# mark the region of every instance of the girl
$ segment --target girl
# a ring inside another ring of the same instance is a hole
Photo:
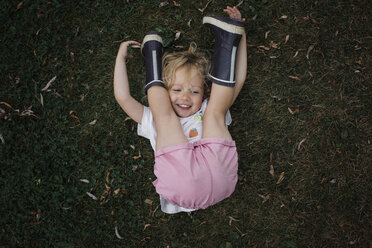
[[[138,134],[149,139],[155,152],[155,159],[154,172],[157,178],[153,183],[160,196],[162,211],[168,213],[189,212],[200,208],[204,209],[230,196],[234,190],[237,180],[238,157],[235,144],[226,126],[232,121],[228,110],[238,95],[245,81],[247,64],[245,31],[244,30],[244,20],[236,7],[228,7],[223,11],[228,13],[230,18],[211,16],[203,17],[203,24],[210,28],[215,38],[215,46],[209,76],[213,82],[209,99],[203,100],[205,92],[205,80],[208,69],[208,63],[204,57],[194,51],[170,54],[165,56],[161,65],[162,51],[162,40],[157,32],[151,32],[146,35],[142,43],[141,51],[145,58],[146,68],[146,83],[145,90],[148,96],[149,108],[144,106],[133,98],[130,94],[125,60],[128,56],[128,46],[140,46],[141,44],[135,41],[123,42],[120,46],[116,60],[114,78],[114,88],[115,98],[123,109],[132,119],[138,123]]]

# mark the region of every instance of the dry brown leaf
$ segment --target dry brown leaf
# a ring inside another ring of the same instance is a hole
[[[137,156],[133,156],[133,159],[136,160],[140,158],[141,158],[141,152],[139,150],[139,155]]]
[[[109,171],[106,176],[106,183],[108,184],[109,183],[109,179],[110,173]]]
[[[295,80],[301,81],[301,80],[298,76],[294,76],[290,75],[288,77]]]
[[[293,115],[299,113],[299,109],[298,108],[293,111],[292,109],[288,107],[289,112]]]
[[[282,172],[279,177],[276,184],[280,184],[284,178],[284,176],[285,172]]]
[[[78,120],[79,122],[79,118],[73,113],[76,113],[76,111],[72,110],[69,112],[69,115],[73,118]]]
[[[271,163],[269,173],[270,173],[272,177],[274,177],[275,173],[273,165]]]
[[[160,8],[169,4],[169,2],[167,1],[163,1],[165,2],[161,2],[159,5],[159,9]]]
[[[320,183],[321,184],[325,183],[328,179],[327,177],[326,177],[322,179]]]
[[[20,9],[23,4],[23,1],[19,2],[21,3],[18,3],[16,10],[16,11]]]
[[[265,34],[265,39],[267,39],[269,34],[271,31],[266,31]]]
[[[314,45],[310,45],[307,51],[307,53],[306,58],[309,59],[309,56],[310,52],[314,49]]]
[[[51,83],[55,81],[57,77],[55,75],[47,84],[42,90],[41,88],[41,91],[45,91],[46,90],[50,87]]]
[[[121,189],[119,188],[117,188],[114,192],[115,195],[119,193]]]
[[[201,9],[199,8],[198,10],[203,13],[211,2],[213,1],[211,0],[209,0],[205,6],[205,7]]]
[[[143,229],[144,232],[150,225],[151,227],[151,224],[145,224],[144,228]]]
[[[271,40],[270,43],[270,47],[272,47],[276,49],[280,47],[278,46],[281,45],[275,42],[276,41]]]
[[[5,102],[0,102],[0,104],[2,104],[6,106],[14,111],[16,110],[9,104]]]
[[[153,201],[149,199],[146,199],[144,202],[149,205],[152,205]]]
[[[289,41],[290,35],[286,35],[285,42],[285,44]]]
[[[315,24],[319,24],[319,22],[314,19],[311,18],[311,21]]]
[[[176,2],[177,1],[173,1],[174,6],[179,7],[182,5]]]
[[[270,48],[263,45],[261,45],[257,47],[263,49],[267,51],[271,49]]]

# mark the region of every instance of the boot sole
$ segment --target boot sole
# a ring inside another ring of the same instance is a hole
[[[209,24],[217,27],[225,31],[236,34],[241,35],[243,35],[245,31],[244,29],[243,22],[237,21],[239,20],[234,20],[230,18],[219,17],[211,16],[207,16],[203,18],[203,24]],[[242,26],[239,25],[241,24]]]
[[[158,34],[150,32],[150,33],[145,36],[141,45],[141,52],[142,54],[142,50],[146,42],[152,41],[156,41],[162,44],[160,45],[163,45],[163,42],[161,36]]]

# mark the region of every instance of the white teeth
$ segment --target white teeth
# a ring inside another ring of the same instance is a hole
[[[179,105],[180,107],[185,108],[189,108],[191,106],[187,105]]]

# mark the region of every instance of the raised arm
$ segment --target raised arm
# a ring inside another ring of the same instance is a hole
[[[239,46],[237,51],[235,74],[235,81],[236,81],[235,85],[233,101],[234,102],[239,94],[243,86],[246,79],[247,67],[247,55],[246,34],[244,33],[240,41]],[[229,14],[230,18],[238,19],[244,21],[245,21],[245,18],[242,18],[240,11],[235,7],[229,7],[229,6],[223,11],[228,14]]]
[[[141,123],[143,113],[144,109],[144,106],[132,97],[130,93],[128,77],[127,73],[126,60],[127,58],[132,57],[128,53],[128,47],[134,45],[140,46],[141,44],[135,41],[128,41],[121,43],[116,59],[114,74],[114,92],[115,98],[121,107],[132,119],[138,123]]]

